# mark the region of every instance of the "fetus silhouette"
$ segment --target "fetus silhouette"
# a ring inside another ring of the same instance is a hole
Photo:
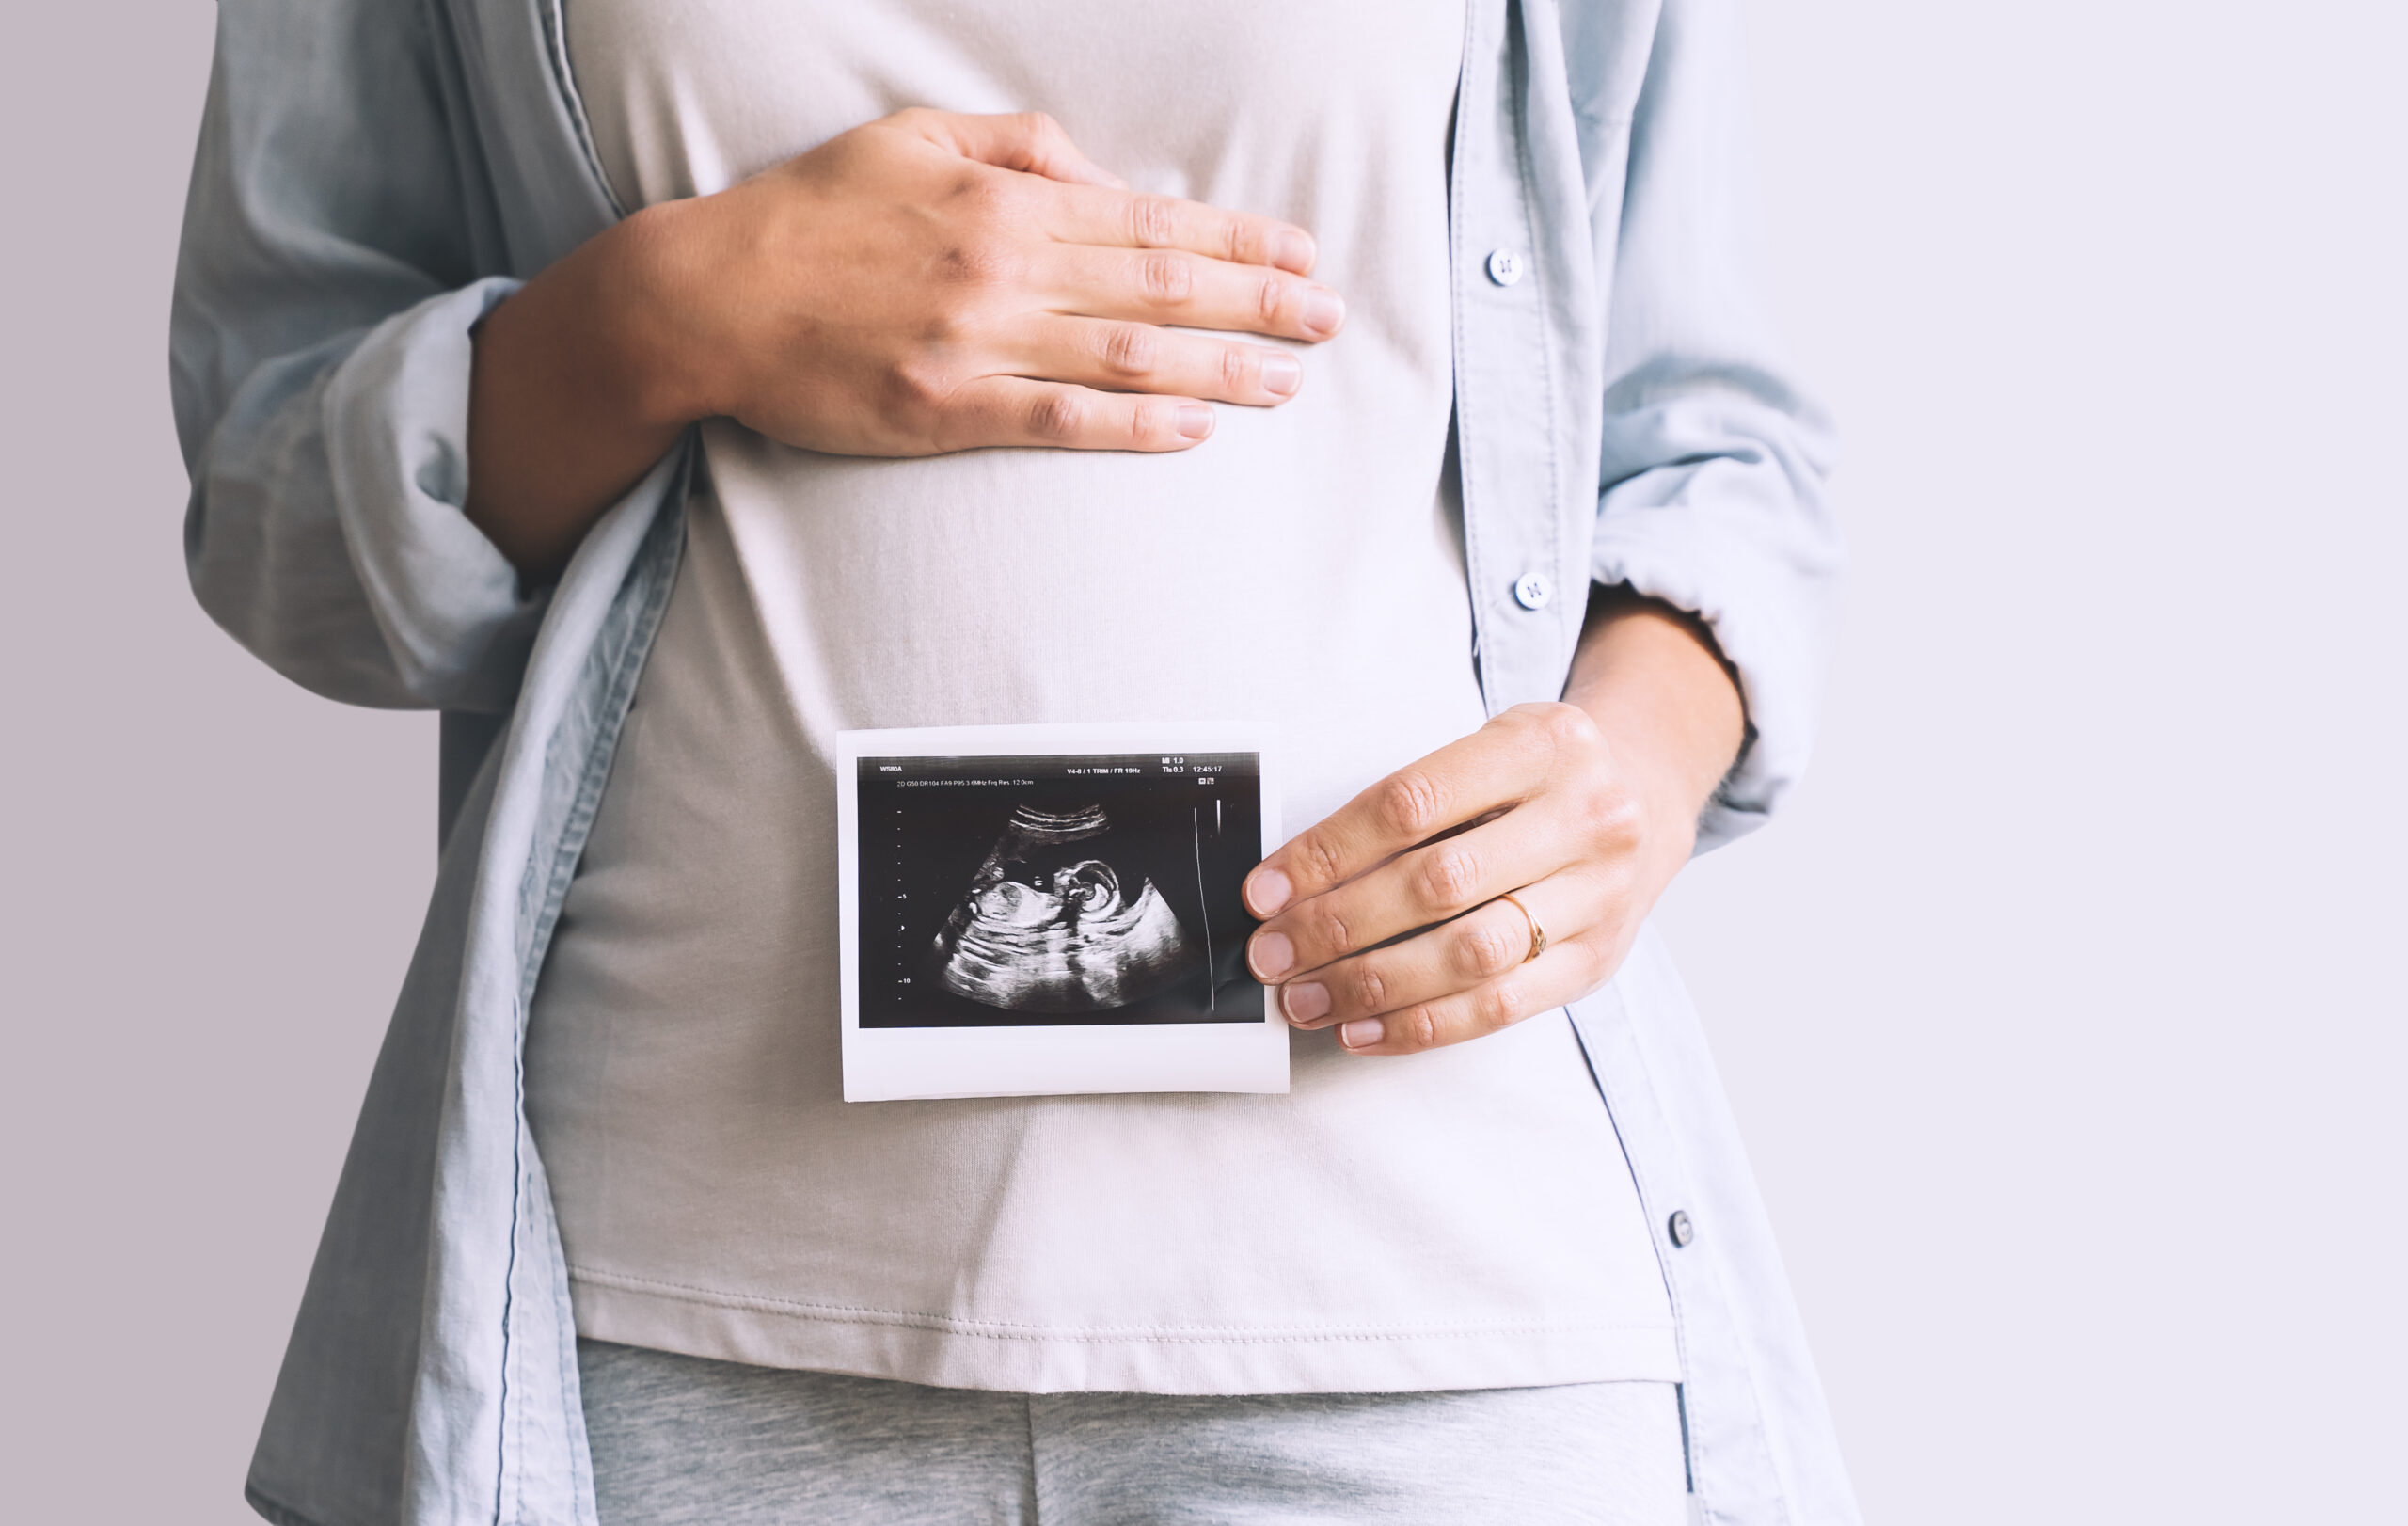
[[[1015,808],[999,838],[934,939],[931,954],[942,984],[961,996],[998,1009],[1050,1015],[1106,1010],[1147,999],[1203,969],[1203,958],[1150,879],[1140,876],[1133,896],[1107,858],[1111,822],[1100,804],[1056,814],[1023,804]]]

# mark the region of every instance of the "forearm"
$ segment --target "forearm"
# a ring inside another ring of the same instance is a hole
[[[1737,756],[1745,733],[1745,709],[1738,689],[1702,621],[1624,589],[1596,589],[1592,595],[1563,698],[1587,713],[1605,735],[1616,759],[1640,786],[1651,808],[1694,831],[1695,821]]]
[[[679,369],[667,294],[673,278],[668,216],[642,213],[591,240],[500,304],[476,329],[469,402],[467,516],[532,585],[554,578],[594,521],[667,452],[687,425],[704,414]]]

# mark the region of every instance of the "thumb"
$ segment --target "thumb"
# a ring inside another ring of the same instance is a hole
[[[966,157],[998,167],[1032,173],[1064,183],[1125,189],[1125,183],[1085,158],[1052,116],[1039,112],[990,115],[969,115],[931,111],[912,114],[911,127],[931,142]]]

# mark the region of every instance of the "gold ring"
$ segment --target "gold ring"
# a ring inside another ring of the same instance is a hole
[[[1537,959],[1548,946],[1547,934],[1536,918],[1513,892],[1501,894],[1497,898],[1512,904],[1523,914],[1529,926],[1530,936],[1529,949],[1521,962],[1527,963]]]

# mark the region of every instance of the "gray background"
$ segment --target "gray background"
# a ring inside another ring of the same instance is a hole
[[[2400,1520],[2403,1327],[2400,625],[2402,525],[2403,20],[2396,5],[2040,0],[2012,7],[1756,3],[1755,76],[1780,302],[1803,365],[1843,420],[1854,584],[1820,757],[1785,820],[1686,875],[1663,914],[1726,1068],[1870,1516],[1885,1522]],[[433,723],[338,708],[284,685],[211,628],[184,591],[177,534],[183,492],[163,386],[166,282],[213,22],[203,4],[28,8],[0,58],[0,119],[12,150],[0,257],[8,477],[5,1005],[5,1512],[10,1518],[236,1523],[243,1465],[431,871]]]

